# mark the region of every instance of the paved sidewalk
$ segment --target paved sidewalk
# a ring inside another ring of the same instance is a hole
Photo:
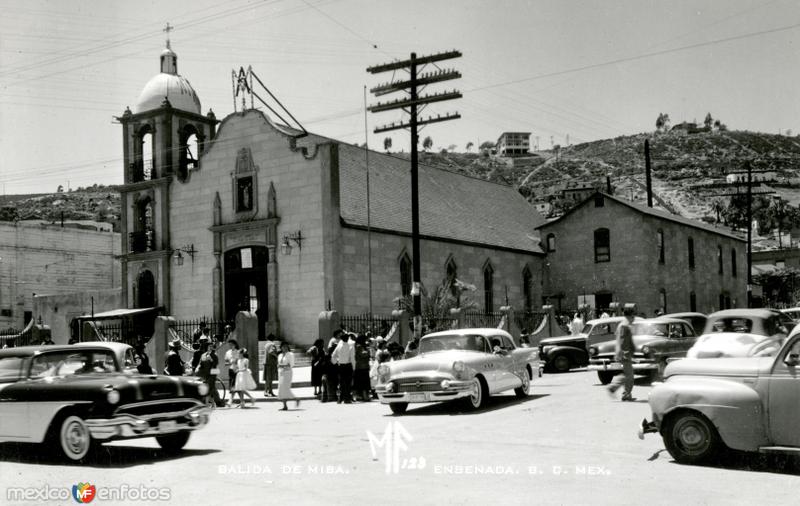
[[[292,389],[295,396],[302,401],[316,400],[318,398],[313,395],[314,389],[311,385],[311,366],[293,368]],[[263,376],[259,378],[259,388],[256,390],[251,390],[250,393],[258,403],[263,402],[282,402],[276,397],[264,397],[264,389]],[[273,384],[273,392],[277,394],[278,390],[278,384],[276,380]],[[230,391],[226,400],[230,401]]]

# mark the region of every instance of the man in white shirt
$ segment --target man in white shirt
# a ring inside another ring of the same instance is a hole
[[[571,335],[575,336],[579,334],[584,326],[584,322],[579,313],[575,313],[574,318],[572,322],[570,327]]]
[[[341,340],[333,351],[332,358],[333,363],[337,365],[340,395],[336,403],[352,403],[351,393],[353,372],[355,361],[355,355],[354,346],[350,335],[343,333]]]

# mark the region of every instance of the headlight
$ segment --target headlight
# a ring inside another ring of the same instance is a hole
[[[209,388],[207,384],[205,383],[200,383],[197,388],[198,388],[198,393],[203,396],[207,395],[209,392]]]
[[[444,390],[448,389],[450,385],[450,381],[445,379],[446,380],[442,380],[440,384],[441,388]]]
[[[454,362],[452,367],[454,371],[458,373],[466,371],[465,370],[465,366],[463,362],[461,361],[458,361]]]
[[[107,393],[107,401],[108,403],[113,405],[117,404],[120,400],[120,393],[116,390],[112,390]]]
[[[391,393],[394,392],[395,388],[395,384],[392,382],[388,382],[385,387],[387,393]]]
[[[597,356],[599,352],[598,348],[593,346],[589,348],[589,354],[592,356]]]
[[[377,370],[377,371],[379,375],[384,376],[389,374],[390,370],[389,366],[385,364],[380,364]]]
[[[645,356],[649,356],[651,351],[650,347],[646,345],[644,346],[643,346],[641,351]]]

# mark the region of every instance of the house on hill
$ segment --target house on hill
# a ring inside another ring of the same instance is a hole
[[[496,145],[496,151],[497,155],[506,157],[526,155],[530,153],[530,132],[503,132],[498,139]]]
[[[598,310],[608,307],[611,301],[635,301],[640,311],[651,317],[658,308],[668,312],[691,311],[709,312],[720,309],[746,306],[746,240],[709,225],[636,204],[602,192],[595,193],[557,219],[538,226],[547,254],[544,296],[552,299],[563,299],[567,307],[575,307],[584,301]]]

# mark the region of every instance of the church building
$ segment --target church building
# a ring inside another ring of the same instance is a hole
[[[412,271],[410,161],[312,134],[299,139],[297,132],[255,109],[234,112],[218,122],[213,112],[202,113],[200,100],[188,80],[178,74],[177,56],[168,45],[160,57],[160,71],[145,86],[133,109],[128,109],[118,118],[123,129],[122,244],[123,304],[129,308],[163,307],[165,314],[180,318],[232,319],[240,309],[256,312],[263,335],[272,333],[301,346],[316,340],[318,314],[329,307],[343,314],[387,314],[397,307],[397,299],[410,293]],[[464,293],[480,311],[496,311],[507,303],[518,309],[536,309],[542,301],[543,253],[536,229],[544,220],[514,188],[423,165],[419,169],[422,284],[430,291],[447,281],[476,289]]]

